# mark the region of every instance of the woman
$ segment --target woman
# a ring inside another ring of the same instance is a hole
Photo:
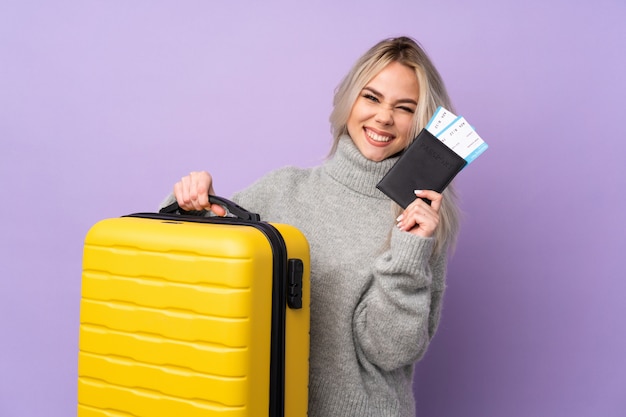
[[[309,417],[370,416],[415,416],[415,403],[412,391],[413,366],[424,354],[437,326],[445,282],[447,251],[454,243],[458,229],[458,217],[451,186],[442,194],[429,190],[416,190],[416,196],[431,200],[431,206],[418,198],[403,211],[375,187],[419,130],[424,127],[438,106],[453,109],[440,76],[424,52],[413,39],[402,37],[382,40],[360,58],[336,90],[333,111],[330,117],[334,141],[328,160],[320,166],[308,169],[289,167],[272,172],[232,198],[237,203],[268,221],[292,224],[305,233],[311,248],[311,331]],[[214,194],[212,177],[206,172],[193,172],[175,185],[173,196],[182,208],[188,210],[209,209],[219,216],[226,213],[221,206],[208,204],[208,194]]]

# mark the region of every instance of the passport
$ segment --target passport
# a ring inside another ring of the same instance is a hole
[[[487,143],[482,139],[471,125],[462,116],[458,116],[440,106],[435,112],[426,126],[406,149],[394,165],[376,186],[404,209],[416,199],[414,190],[433,190],[441,193],[461,170],[485,151],[488,147]],[[423,200],[430,203],[427,199]]]
[[[441,193],[457,174],[467,165],[467,161],[451,149],[444,143],[424,128],[403,153],[398,160],[376,186],[380,190],[402,207],[405,208],[416,199],[414,190],[433,190]]]

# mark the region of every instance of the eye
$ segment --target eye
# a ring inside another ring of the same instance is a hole
[[[403,111],[413,114],[415,113],[415,109],[411,108],[412,107],[403,106],[399,106],[398,108]]]
[[[363,93],[362,97],[370,101],[378,103],[379,101],[379,99],[375,96],[373,94],[367,93]]]

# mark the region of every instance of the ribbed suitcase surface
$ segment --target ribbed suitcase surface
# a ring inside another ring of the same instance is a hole
[[[262,230],[247,224],[190,222],[177,220],[124,217],[99,221],[87,234],[84,247],[79,360],[78,417],[214,417],[253,417],[270,415],[305,416],[307,403],[309,327],[308,246],[302,234],[290,225],[272,225],[284,241],[288,258],[302,260],[302,309],[277,306],[277,292],[276,276],[277,264],[285,276],[289,269],[284,260],[277,260],[275,245]],[[276,315],[283,316],[284,329],[276,328]],[[280,291],[290,290],[287,282]]]

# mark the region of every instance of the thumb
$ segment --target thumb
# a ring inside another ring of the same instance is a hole
[[[218,204],[211,204],[210,209],[211,211],[217,215],[222,217],[226,215],[227,213],[226,209],[222,206]]]

